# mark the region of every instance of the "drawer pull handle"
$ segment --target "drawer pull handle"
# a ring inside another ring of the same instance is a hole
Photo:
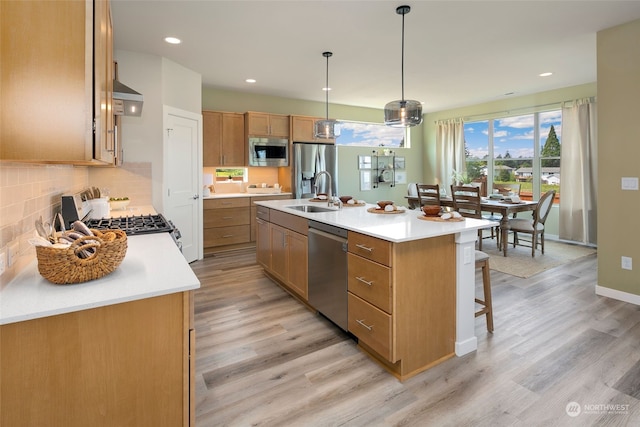
[[[228,217],[223,217],[224,220],[229,220],[233,219],[233,217],[227,216]]]
[[[364,322],[364,321],[356,319],[356,322],[365,328],[370,331],[372,331],[373,327],[373,325],[371,326],[366,325]]]
[[[231,202],[221,202],[222,205],[230,205],[233,203]]]
[[[234,236],[232,235],[224,235],[221,237],[226,238],[230,238]]]
[[[373,285],[373,281],[368,281],[361,277],[356,276],[356,280],[357,280],[369,286],[371,286]]]
[[[365,250],[369,252],[372,252],[373,250],[373,248],[368,247],[361,244],[356,244],[357,247],[361,249]]]

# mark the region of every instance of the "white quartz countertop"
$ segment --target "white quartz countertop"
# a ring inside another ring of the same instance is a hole
[[[413,210],[403,207],[405,213],[393,214],[387,214],[371,213],[366,210],[377,206],[369,203],[365,206],[344,206],[339,209],[335,208],[330,212],[315,213],[298,211],[287,207],[298,205],[310,205],[327,207],[327,202],[311,202],[307,199],[287,199],[289,200],[257,201],[256,204],[321,222],[393,242],[401,242],[421,239],[497,226],[499,223],[491,221],[469,218],[459,222],[439,222],[422,220],[417,218],[423,214],[417,210]]]
[[[214,193],[209,196],[203,197],[203,199],[212,199],[227,198],[250,197],[276,196],[285,195],[291,196],[293,194],[289,192],[281,192],[279,193]]]
[[[112,273],[99,279],[78,284],[56,285],[43,278],[38,272],[36,259],[0,290],[0,325],[72,312],[196,289],[200,287],[199,281],[174,242],[169,233],[156,233],[128,237],[128,247],[126,255],[120,266]]]

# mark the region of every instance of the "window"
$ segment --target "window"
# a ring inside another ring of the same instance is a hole
[[[215,183],[234,182],[247,182],[248,179],[247,168],[216,168],[215,173]]]
[[[336,140],[336,145],[345,146],[374,147],[389,147],[394,148],[409,147],[407,139],[408,133],[405,128],[400,128],[390,127],[383,124],[377,123],[354,122],[348,121],[340,121],[341,134]]]
[[[493,188],[493,184],[520,184],[522,198],[528,200],[537,200],[541,194],[551,189],[555,189],[559,198],[560,190],[560,159],[561,109],[544,112],[464,123],[464,128],[466,163],[469,178],[487,183],[487,188]]]

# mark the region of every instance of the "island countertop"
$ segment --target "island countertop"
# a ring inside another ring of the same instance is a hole
[[[0,290],[0,325],[72,312],[196,289],[200,287],[199,281],[174,242],[169,233],[155,233],[128,237],[128,247],[126,255],[120,266],[113,272],[99,279],[76,284],[62,285],[53,284],[45,279],[39,274],[36,259],[28,265],[17,276]]]
[[[334,208],[329,212],[304,212],[289,208],[290,206],[303,205],[310,205],[327,207],[327,202],[312,202],[308,199],[286,199],[288,200],[256,201],[258,205],[336,226],[345,229],[396,243],[422,239],[497,226],[498,222],[469,218],[459,222],[439,222],[420,219],[422,212],[418,210],[412,210],[405,207],[400,207],[405,212],[394,214],[372,213],[366,210],[378,206],[370,203],[365,206],[344,206],[340,209]]]

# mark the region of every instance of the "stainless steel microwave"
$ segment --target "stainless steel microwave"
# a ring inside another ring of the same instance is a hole
[[[287,166],[289,165],[289,143],[288,139],[267,138],[249,137],[249,166],[268,166],[272,167]]]

